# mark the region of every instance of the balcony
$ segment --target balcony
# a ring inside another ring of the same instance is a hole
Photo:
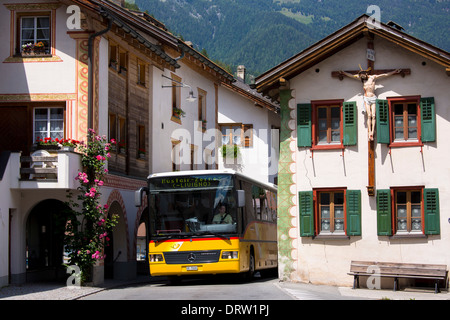
[[[48,153],[34,154],[30,156],[21,156],[21,152],[14,152],[10,153],[9,158],[3,168],[3,178],[0,178],[0,183],[8,183],[11,189],[75,189],[79,186],[75,178],[81,169],[81,155],[72,151],[59,150],[52,153]]]

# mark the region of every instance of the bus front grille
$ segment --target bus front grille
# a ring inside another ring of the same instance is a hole
[[[164,253],[164,257],[166,264],[192,264],[207,263],[211,263],[218,262],[220,257],[220,250],[210,250],[208,251],[194,251],[172,252],[168,252]]]

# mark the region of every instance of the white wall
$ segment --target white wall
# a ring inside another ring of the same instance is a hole
[[[219,169],[226,168],[231,168],[264,182],[272,182],[278,171],[278,145],[276,145],[272,153],[269,149],[272,143],[272,138],[271,125],[278,127],[280,122],[279,116],[265,108],[257,106],[253,101],[242,96],[230,89],[225,87],[220,87],[219,94],[219,107],[218,124],[230,124],[234,123],[243,124],[253,124],[253,147],[240,147],[240,151],[241,155],[238,159],[237,165],[228,162],[231,162],[223,158],[222,154],[219,151]],[[223,145],[220,140],[219,146]],[[274,156],[269,159],[270,155]]]
[[[376,189],[387,189],[394,186],[414,186],[419,185],[431,188],[439,188],[440,202],[440,235],[426,238],[397,240],[387,237],[377,236],[377,221],[376,198],[368,196],[366,189],[368,182],[368,143],[362,96],[363,92],[361,82],[346,78],[342,81],[331,77],[331,72],[341,70],[358,70],[359,62],[366,69],[366,40],[362,39],[302,73],[291,81],[295,103],[308,103],[312,100],[343,99],[347,101],[356,101],[358,110],[358,142],[356,146],[346,147],[344,153],[339,150],[324,150],[311,152],[308,148],[298,148],[296,168],[297,192],[310,190],[321,187],[344,187],[361,190],[362,210],[362,237],[352,237],[348,240],[314,240],[310,237],[300,238],[298,234],[292,234],[296,261],[296,276],[299,280],[340,285],[350,285],[353,279],[348,274],[351,260],[369,260],[420,263],[450,264],[450,254],[448,248],[450,237],[450,226],[448,222],[450,206],[449,189],[448,183],[450,176],[448,165],[450,150],[447,146],[447,137],[450,130],[449,120],[450,94],[449,88],[450,80],[442,66],[380,38],[376,38],[374,43],[376,55],[375,69],[387,69],[410,68],[412,73],[404,78],[398,75],[379,80],[376,92],[379,98],[384,99],[388,97],[416,95],[435,98],[437,118],[437,140],[433,143],[425,143],[423,150],[419,147],[392,148],[391,153],[386,145],[376,144],[375,157]],[[300,225],[296,216],[296,226]],[[294,211],[298,216],[298,207]]]
[[[190,145],[192,144],[198,147],[197,160],[196,169],[204,169],[204,161],[202,160],[203,148],[211,143],[211,140],[202,141],[208,137],[203,137],[202,133],[198,128],[198,99],[194,102],[185,101],[189,93],[189,88],[181,88],[180,98],[181,104],[181,109],[186,112],[185,117],[181,117],[181,124],[175,122],[171,120],[172,112],[172,105],[171,88],[162,88],[162,86],[172,85],[170,80],[161,76],[164,75],[170,78],[172,73],[168,70],[163,71],[155,67],[151,67],[150,74],[153,86],[153,94],[151,102],[153,106],[151,119],[153,127],[152,138],[152,152],[153,156],[152,173],[172,171],[171,153],[172,149],[171,139],[178,140],[182,140],[183,149],[186,151],[181,158],[181,170],[190,170]],[[182,78],[182,82],[192,87],[194,96],[198,98],[198,88],[207,92],[206,97],[206,111],[207,129],[215,128],[216,117],[215,104],[216,93],[213,81],[208,79],[189,68],[180,59],[179,64],[182,66],[173,73]]]
[[[62,60],[59,62],[35,63],[31,62],[23,63],[2,63],[1,69],[2,77],[0,77],[0,94],[41,93],[73,93],[75,90],[75,77],[74,75],[75,63],[74,55],[76,42],[72,40],[67,33],[66,18],[70,16],[66,12],[66,6],[61,5],[56,11],[55,43],[51,44],[57,48],[55,54]],[[1,4],[0,9],[0,26],[1,30],[10,30],[10,10]],[[10,55],[9,36],[9,32],[4,32],[2,38],[7,45],[0,46],[0,55],[2,62]],[[14,1],[14,3],[29,3],[29,1]],[[48,3],[48,1],[33,1],[33,3]]]

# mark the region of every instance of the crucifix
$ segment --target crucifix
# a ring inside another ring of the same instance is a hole
[[[375,196],[375,174],[374,151],[374,137],[376,113],[376,99],[375,90],[376,80],[385,77],[398,74],[403,77],[411,73],[410,69],[374,70],[374,64],[375,58],[373,40],[369,38],[367,52],[367,63],[368,67],[365,71],[359,66],[361,70],[343,71],[332,71],[332,77],[338,78],[342,81],[344,76],[361,81],[363,85],[364,95],[364,105],[367,117],[368,137],[368,184],[367,188],[369,196]]]

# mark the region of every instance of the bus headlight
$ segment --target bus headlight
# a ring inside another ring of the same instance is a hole
[[[222,251],[222,257],[220,258],[225,259],[238,259],[238,251]]]
[[[152,262],[162,262],[163,260],[163,255],[161,254],[150,254],[149,257],[149,261]]]

